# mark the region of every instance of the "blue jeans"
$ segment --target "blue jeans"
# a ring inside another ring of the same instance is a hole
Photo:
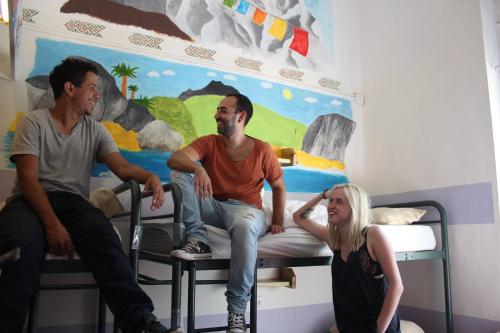
[[[136,282],[127,258],[122,249],[121,243],[111,224],[104,216],[102,212],[94,207],[86,200],[78,195],[69,192],[56,191],[46,193],[56,215],[69,233],[78,253],[93,274],[103,294],[107,304],[115,316],[119,325],[124,332],[137,332],[139,325],[143,324],[143,318],[153,312],[153,305],[150,298],[142,291]],[[42,223],[27,201],[21,196],[10,201],[0,212],[0,252],[19,245],[21,253],[20,260],[3,268],[0,277],[0,333],[14,333],[21,332],[27,311],[35,289],[39,282],[41,264],[47,252],[45,233]]]
[[[228,230],[231,240],[231,255],[229,277],[226,294],[228,305],[228,311],[242,314],[246,312],[246,308],[254,280],[254,272],[257,256],[257,239],[266,233],[267,227],[263,210],[236,200],[219,201],[211,197],[201,199],[194,193],[194,179],[193,174],[175,171],[171,171],[171,181],[179,185],[183,196],[183,219],[187,240],[198,240],[208,244],[209,242],[205,224]]]

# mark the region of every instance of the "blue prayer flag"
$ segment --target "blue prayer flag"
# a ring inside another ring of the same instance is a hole
[[[244,0],[240,0],[240,1],[237,8],[236,7],[236,11],[244,15],[246,14],[250,6],[250,3]]]

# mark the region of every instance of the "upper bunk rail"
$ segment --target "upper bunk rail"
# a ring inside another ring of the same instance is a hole
[[[415,221],[410,224],[415,225],[420,225],[437,224],[441,224],[442,221],[438,220],[425,220],[423,221]]]

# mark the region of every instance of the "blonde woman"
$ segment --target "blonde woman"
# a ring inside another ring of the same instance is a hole
[[[368,197],[364,190],[354,184],[340,184],[319,194],[294,213],[293,218],[297,224],[317,237],[327,242],[334,253],[332,264],[332,278],[333,300],[337,328],[340,333],[380,333],[385,332],[396,333],[400,332],[400,323],[397,308],[403,287],[394,254],[389,243],[377,225],[370,225],[370,206]],[[324,199],[329,199],[328,208],[328,226],[323,226],[309,219],[309,215],[317,204]]]

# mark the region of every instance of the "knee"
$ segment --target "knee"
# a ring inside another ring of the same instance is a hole
[[[42,252],[43,252],[46,246],[46,242],[45,235],[42,229],[39,230],[36,228],[32,229],[26,229],[21,232],[14,232],[7,237],[0,240],[1,246],[0,250],[3,251],[9,250],[16,247],[19,247],[21,251],[21,254],[26,253],[37,255]]]
[[[238,222],[234,223],[232,230],[232,233],[233,237],[231,238],[237,238],[241,240],[246,240],[251,241],[255,240],[257,236],[257,232],[255,224],[248,220],[243,217]]]

